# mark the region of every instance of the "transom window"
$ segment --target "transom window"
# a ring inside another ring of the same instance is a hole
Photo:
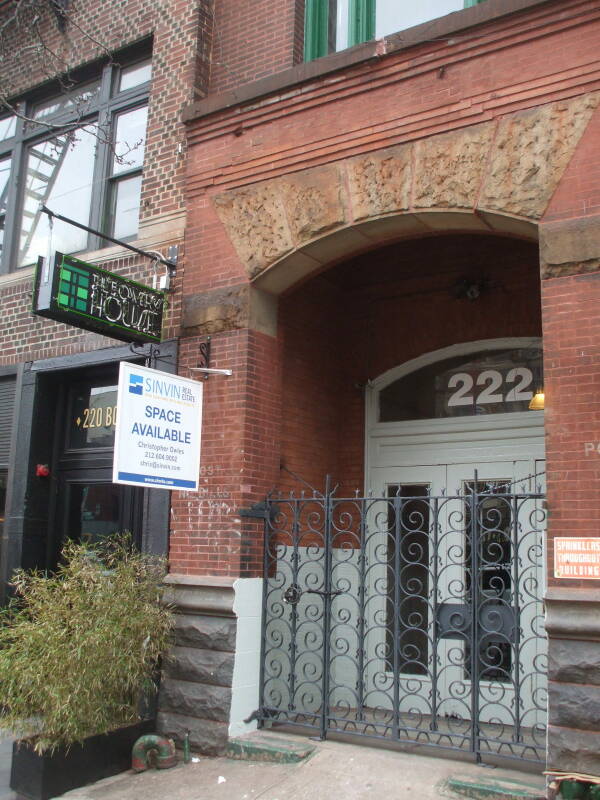
[[[32,97],[20,103],[16,114],[0,117],[0,267],[3,272],[33,264],[39,255],[47,255],[51,233],[53,249],[71,253],[104,246],[104,240],[55,219],[51,231],[48,218],[41,210],[42,204],[61,215],[120,239],[130,239],[137,235],[147,116],[147,103],[151,74],[151,61],[146,48],[129,58],[117,58],[107,65],[99,65],[95,77],[90,75],[71,91]]]
[[[527,411],[534,394],[543,384],[541,349],[536,347],[484,351],[442,360],[405,375],[382,389],[379,395],[379,421],[385,422],[481,415]]]
[[[377,0],[306,0],[305,35],[305,60],[308,61],[375,38],[380,38],[467,7],[476,5],[485,0]]]

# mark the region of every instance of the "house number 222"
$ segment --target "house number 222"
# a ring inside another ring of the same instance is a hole
[[[475,379],[471,374],[463,372],[456,373],[449,378],[448,388],[456,390],[449,396],[448,403],[449,407],[507,402],[530,401],[534,394],[530,388],[533,382],[533,373],[531,369],[523,367],[517,367],[509,370],[505,376],[499,371],[491,369],[482,371]],[[473,391],[475,386],[480,387]]]

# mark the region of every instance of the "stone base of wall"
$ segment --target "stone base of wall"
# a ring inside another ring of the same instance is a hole
[[[565,772],[573,772],[600,776],[600,594],[597,590],[553,588],[548,589],[546,599],[546,627],[548,635],[549,657],[548,673],[549,681],[549,717],[547,759],[548,769]]]
[[[242,722],[258,707],[258,687],[260,644],[261,579],[247,579],[170,575],[165,579],[168,585],[167,600],[176,608],[174,643],[164,664],[159,699],[158,728],[161,733],[174,739],[180,747],[188,731],[192,749],[208,755],[220,755],[225,752],[229,736],[252,730],[255,725]]]

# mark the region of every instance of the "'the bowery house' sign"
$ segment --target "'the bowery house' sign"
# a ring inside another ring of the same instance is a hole
[[[103,334],[127,342],[159,342],[161,338],[162,319],[165,300],[165,294],[67,255],[56,252],[53,263],[47,263],[39,257],[34,285],[33,308],[34,313],[77,327]]]

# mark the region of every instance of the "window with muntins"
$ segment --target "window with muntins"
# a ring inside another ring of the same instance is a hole
[[[305,23],[305,60],[308,61],[347,48],[374,38],[380,38],[462,9],[479,4],[486,0],[418,0],[414,2],[404,2],[400,0],[306,0]]]
[[[16,114],[0,116],[0,269],[5,272],[34,264],[39,256],[48,254],[50,232],[52,249],[72,253],[105,246],[105,240],[55,219],[51,231],[48,216],[41,211],[42,204],[57,213],[119,239],[131,239],[137,235],[151,71],[151,60],[146,49],[129,60],[118,60],[98,67],[95,75],[70,90],[34,96],[18,104]]]

